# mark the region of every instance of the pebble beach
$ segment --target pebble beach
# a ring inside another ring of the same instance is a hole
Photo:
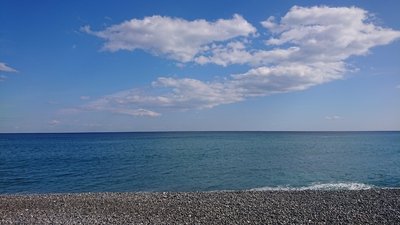
[[[289,191],[237,191],[215,192],[187,192],[133,193],[98,193],[64,194],[5,195],[0,195],[0,224],[7,224],[400,224],[400,189],[371,189],[369,190],[331,190],[327,191],[319,190]]]

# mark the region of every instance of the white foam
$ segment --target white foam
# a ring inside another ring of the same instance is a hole
[[[272,191],[276,190],[283,191],[304,190],[365,190],[370,189],[375,187],[372,185],[365,184],[361,183],[314,183],[309,186],[301,187],[293,187],[289,185],[285,186],[269,187],[254,188],[250,190],[255,191]]]

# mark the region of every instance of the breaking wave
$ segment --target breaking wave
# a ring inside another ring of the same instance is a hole
[[[297,191],[306,190],[365,190],[373,188],[375,188],[375,186],[362,183],[314,183],[310,185],[302,187],[294,187],[289,185],[287,186],[268,187],[254,188],[249,190],[254,191],[273,191],[277,190],[282,191],[288,191],[299,190]]]

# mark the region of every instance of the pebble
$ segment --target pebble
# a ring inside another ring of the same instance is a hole
[[[368,190],[349,190],[327,191],[317,190],[295,191],[237,191],[215,192],[185,192],[179,193],[173,192],[151,193],[97,193],[63,194],[11,195],[0,195],[0,224],[400,224],[400,189],[372,189]]]

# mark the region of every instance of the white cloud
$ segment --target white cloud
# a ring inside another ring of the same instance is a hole
[[[212,45],[209,51],[210,52],[210,56],[202,55],[197,56],[194,60],[195,62],[201,65],[212,63],[223,66],[227,66],[230,64],[243,64],[248,63],[253,60],[253,55],[246,50],[246,46],[244,42],[239,41],[235,41],[229,43],[225,45]]]
[[[188,21],[181,19],[157,16],[146,17],[142,20],[134,19],[109,27],[102,31],[92,31],[88,25],[80,29],[87,33],[106,39],[103,50],[112,51],[142,49],[157,55],[165,56],[183,63],[193,61],[201,65],[212,63],[223,66],[227,66],[231,64],[247,64],[255,66],[266,66],[287,63],[306,63],[343,61],[352,55],[364,55],[368,53],[370,48],[381,45],[386,45],[400,37],[400,32],[387,28],[376,26],[371,22],[367,11],[354,7],[339,7],[315,6],[310,8],[295,6],[277,23],[273,16],[260,23],[274,35],[265,41],[266,45],[264,49],[253,49],[247,38],[258,38],[255,28],[241,16],[237,14],[230,20],[220,19],[215,22],[210,22],[203,20]],[[238,37],[248,37],[245,39],[238,39]],[[278,46],[288,46],[282,49]],[[271,50],[272,46],[278,47]]]
[[[0,71],[11,72],[20,72],[18,71],[17,70],[10,67],[6,66],[6,64],[2,62],[0,62]]]
[[[366,55],[372,47],[388,44],[400,38],[400,32],[374,25],[369,19],[369,14],[365,10],[353,7],[312,7],[308,8],[295,6],[278,22],[272,17],[260,23],[274,35],[262,41],[266,44],[263,49],[252,49],[250,36],[259,38],[254,27],[238,15],[234,15],[233,19],[210,22],[203,20],[189,21],[158,16],[147,17],[142,20],[134,19],[108,28],[102,31],[92,31],[88,26],[81,29],[86,32],[108,40],[102,48],[110,51],[143,49],[157,55],[162,55],[184,63],[193,61],[201,65],[209,63],[225,66],[232,64],[249,64],[253,68],[244,73],[236,74],[220,79],[206,82],[198,79],[186,78],[181,79],[162,77],[153,82],[151,88],[129,90],[109,95],[76,108],[75,111],[105,111],[136,116],[159,116],[161,111],[183,111],[193,109],[204,109],[245,100],[254,97],[303,90],[315,85],[321,84],[345,77],[346,73],[356,71],[350,69],[345,60],[352,55]],[[326,119],[341,119],[337,116],[327,116]]]
[[[343,69],[341,63],[330,65],[299,65],[268,67],[261,67],[252,69],[245,73],[232,75],[229,79],[216,80],[212,82],[204,82],[197,79],[188,78],[178,79],[161,77],[154,81],[150,90],[128,90],[105,96],[99,99],[79,107],[80,110],[87,111],[109,111],[114,113],[131,115],[135,116],[140,115],[157,116],[161,115],[155,111],[184,111],[192,109],[203,109],[212,108],[219,105],[243,101],[249,98],[257,96],[263,96],[280,93],[302,90],[312,86],[343,77],[339,71]],[[151,111],[136,111],[144,108],[153,110]],[[137,109],[132,111],[132,108]]]
[[[80,99],[86,101],[86,100],[90,100],[92,98],[89,96],[81,96]]]
[[[330,120],[334,120],[343,119],[339,116],[326,116],[325,119]]]
[[[188,21],[183,19],[157,16],[146,17],[142,20],[134,19],[122,23],[118,25],[114,25],[102,31],[92,31],[89,26],[82,27],[81,30],[87,33],[103,38],[108,40],[103,46],[103,50],[111,51],[143,49],[157,55],[165,55],[169,58],[182,62],[187,62],[192,61],[197,54],[209,49],[208,44],[219,41],[223,41],[242,36],[248,36],[255,33],[256,29],[239,15],[235,14],[232,19],[220,19],[215,22],[209,22],[205,20],[200,20]]]
[[[50,121],[50,124],[55,125],[57,125],[61,123],[61,122],[57,120],[54,120]]]
[[[264,41],[267,45],[265,49],[252,49],[248,46],[240,45],[233,46],[229,43],[224,45],[222,44],[211,49],[211,54],[197,56],[194,61],[202,65],[208,63],[213,63],[224,66],[237,63],[242,64],[247,63],[251,65],[273,65],[287,63],[301,63],[305,64],[319,62],[335,62],[342,61],[353,55],[366,55],[372,47],[388,44],[393,41],[400,38],[400,32],[387,28],[383,28],[375,25],[369,21],[369,16],[368,12],[362,9],[358,8],[316,6],[310,8],[294,6],[280,21],[279,23],[275,22],[275,18],[271,17],[266,20],[261,22],[262,26],[268,29],[274,36]],[[269,47],[278,47],[270,51]],[[278,48],[283,45],[285,48]]]
[[[333,8],[324,6],[318,8],[317,6],[309,8],[294,6],[281,20],[279,24],[273,23],[271,18],[266,21],[262,22],[262,25],[279,36],[270,38],[266,42],[267,45],[276,45],[291,44],[299,47],[298,51],[292,53],[287,60],[305,63],[320,61],[328,62],[344,60],[352,55],[363,55],[369,52],[370,48],[380,45],[385,45],[395,40],[400,38],[400,32],[389,29],[376,26],[368,20],[368,12],[362,9],[353,7],[350,8],[344,7]]]
[[[4,75],[0,75],[0,82],[4,82],[4,78],[5,79],[8,77]]]
[[[81,106],[71,109],[63,109],[61,112],[65,114],[76,113],[80,113],[90,111],[106,111],[117,114],[121,114],[135,116],[159,116],[162,114],[155,112],[160,110],[165,111],[184,111],[192,109],[200,109],[211,108],[222,104],[226,104],[244,100],[242,94],[236,92],[235,88],[229,87],[233,83],[229,82],[224,83],[218,82],[203,82],[199,80],[186,78],[182,79],[167,78],[161,77],[158,80],[153,82],[151,91],[145,90],[128,90],[105,96]]]
[[[138,109],[134,109],[116,108],[109,108],[107,110],[113,113],[125,115],[136,116],[147,116],[156,117],[161,115],[161,114],[145,109],[140,108]]]
[[[242,74],[232,75],[233,81],[232,81],[234,88],[241,91],[245,96],[261,96],[294,91],[303,90],[315,85],[324,83],[336,79],[342,78],[342,73],[339,73],[344,70],[342,63],[317,63],[310,65],[293,64],[289,65],[281,65],[273,67],[261,67],[249,70],[247,73]]]
[[[71,108],[66,108],[59,111],[62,114],[78,114],[88,112],[104,111],[116,114],[135,116],[151,116],[153,117],[160,116],[160,114],[153,111],[141,108],[134,104],[127,102],[122,102],[122,98],[118,99],[118,96],[125,96],[125,94],[130,92],[120,92],[115,94],[106,96],[77,107]]]
[[[167,103],[166,108],[180,108],[184,110],[189,109],[198,109],[211,108],[218,105],[230,103],[239,101],[244,100],[243,97],[238,94],[234,88],[229,87],[231,83],[227,82],[223,83],[215,81],[216,82],[203,82],[199,80],[186,78],[182,79],[164,78],[163,77],[152,83],[152,87],[167,87],[172,88],[172,91],[166,94],[162,95],[163,101]]]
[[[162,88],[169,88],[166,93],[154,96],[149,96],[145,93],[131,92],[127,95],[121,96],[113,100],[122,103],[130,102],[145,107],[160,109],[173,109],[177,110],[200,109],[211,108],[223,104],[227,104],[242,101],[248,98],[256,96],[260,96],[306,89],[311,86],[323,83],[342,76],[336,71],[341,69],[332,65],[327,65],[323,71],[320,65],[316,66],[294,65],[292,66],[262,67],[250,70],[247,73],[231,75],[230,79],[227,78],[221,81],[205,82],[196,79],[182,78],[184,79],[164,78],[160,78],[152,84],[154,90]]]
[[[59,102],[55,101],[47,101],[47,104],[52,105],[59,105]]]
[[[98,123],[86,123],[82,125],[85,125],[83,126],[90,127],[101,127],[105,125]]]
[[[64,115],[68,115],[79,114],[85,111],[78,109],[80,107],[75,107],[73,108],[65,108],[60,110],[59,113]]]

